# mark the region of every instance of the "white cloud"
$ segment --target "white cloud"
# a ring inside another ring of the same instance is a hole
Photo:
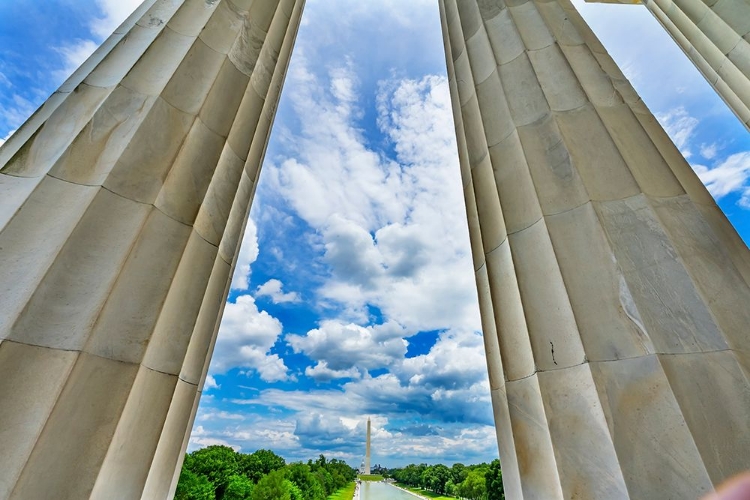
[[[96,0],[96,3],[102,15],[92,21],[90,25],[91,32],[100,40],[103,40],[110,36],[114,31],[144,0]]]
[[[290,207],[317,232],[325,249],[324,260],[330,267],[330,278],[319,288],[319,297],[333,305],[340,304],[346,308],[348,321],[367,321],[367,304],[378,307],[387,318],[405,326],[411,332],[457,327],[478,330],[479,325],[465,216],[447,81],[444,77],[431,76],[418,80],[390,80],[380,84],[377,96],[380,129],[397,155],[397,162],[369,146],[358,125],[361,116],[353,103],[368,99],[357,90],[358,99],[351,100],[353,80],[346,77],[347,69],[335,68],[319,78],[307,70],[303,60],[291,69],[291,98],[301,123],[301,131],[288,142],[293,145],[286,158],[268,168],[271,188],[282,195]],[[330,91],[330,82],[346,80],[345,91]]]
[[[280,321],[264,311],[259,311],[252,296],[243,294],[237,298],[235,303],[227,303],[224,312],[210,369],[212,373],[224,373],[233,368],[241,367],[255,370],[264,381],[271,382],[289,379],[288,370],[283,360],[277,355],[269,352],[281,334],[282,328]]]
[[[283,287],[282,282],[276,279],[271,279],[264,284],[258,287],[255,296],[257,297],[269,297],[274,304],[291,303],[299,302],[301,300],[298,293],[292,292],[284,293],[282,289]]]
[[[99,46],[105,39],[109,37],[120,24],[139,7],[143,0],[96,0],[96,5],[99,11],[99,15],[93,18],[89,24],[89,30],[95,39],[78,39],[53,49],[63,57],[63,67],[53,73],[56,80],[61,82],[68,78]]]
[[[459,388],[480,384],[487,379],[486,361],[484,355],[483,341],[480,334],[473,332],[465,332],[449,331],[442,334],[437,342],[427,354],[405,359],[399,368],[392,370],[402,381],[407,381],[411,384],[439,388],[434,397],[439,398],[448,391]]]
[[[690,143],[694,133],[695,129],[699,123],[699,120],[689,114],[682,105],[665,113],[656,113],[655,116],[675,144],[685,157],[688,158],[692,155],[690,148]]]
[[[215,378],[211,375],[207,375],[204,385],[203,390],[206,391],[212,389],[219,389],[220,385],[216,382]]]
[[[372,378],[366,373],[343,385],[341,390],[323,390],[308,392],[264,390],[259,398],[249,400],[244,403],[279,406],[305,414],[330,412],[335,415],[354,417],[363,413],[395,418],[411,412],[443,422],[453,421],[487,423],[489,419],[489,394],[482,338],[477,332],[446,331],[441,334],[437,341],[427,353],[408,358],[398,348],[391,351],[384,345],[394,333],[378,333],[370,327],[366,328],[353,325],[334,325],[338,328],[332,336],[329,331],[315,330],[306,337],[296,336],[290,343],[318,363],[309,370],[319,372],[324,380],[326,375],[336,378],[345,371],[352,375],[354,371],[387,366],[390,372]]]
[[[720,148],[717,143],[713,143],[709,144],[700,144],[700,155],[704,158],[708,160],[714,159],[717,155]]]
[[[231,290],[247,290],[249,287],[249,280],[251,268],[251,264],[255,262],[259,254],[256,223],[251,219],[248,219],[245,231],[241,245],[231,285]]]
[[[694,170],[713,196],[717,200],[734,193],[739,195],[738,206],[750,209],[750,151],[739,152],[723,158],[719,157],[720,146],[715,142],[710,144],[702,143],[699,147],[700,155],[707,160],[714,160],[713,165],[691,164]],[[664,114],[656,114],[657,118],[686,158],[690,157],[690,149],[694,144],[696,127],[700,124],[698,119],[690,115],[684,107],[678,107]]]
[[[350,373],[352,369],[370,370],[390,366],[406,354],[407,342],[403,340],[404,330],[396,323],[364,327],[351,323],[347,324],[337,320],[326,320],[316,329],[311,330],[304,336],[291,334],[286,336],[286,341],[298,353],[302,352],[310,358],[323,364],[315,367],[314,372],[324,377],[332,374],[331,370],[340,374],[345,372]]]
[[[314,450],[353,454],[351,462],[359,463],[366,416],[373,416],[373,449],[379,459],[404,463],[410,460],[450,461],[492,456],[497,453],[491,417],[489,392],[481,337],[478,333],[460,332],[444,332],[428,353],[411,358],[396,357],[391,360],[390,371],[376,377],[364,376],[350,381],[337,388],[308,391],[269,389],[252,398],[232,400],[233,404],[244,406],[260,406],[272,411],[293,412],[297,440],[286,453],[302,457]],[[262,427],[264,423],[258,422],[254,427]]]
[[[0,146],[1,146],[14,134],[16,130],[15,129],[10,131],[6,134],[6,136],[1,139],[0,140]]]
[[[336,67],[331,70],[331,94],[337,99],[343,102],[353,102],[357,100],[356,87],[358,82],[357,78],[352,69],[351,63],[350,61],[347,67]]]
[[[240,451],[242,447],[231,443],[227,440],[213,437],[208,437],[209,432],[206,431],[203,426],[197,426],[192,431],[189,442],[198,448],[216,445],[221,445],[230,447],[236,451]]]
[[[244,419],[219,419],[220,415],[234,415],[231,413],[200,408],[196,420],[200,425],[195,426],[192,432],[190,440],[190,450],[213,444],[221,444],[229,446],[238,451],[245,450],[249,453],[256,450],[272,448],[275,452],[287,455],[286,450],[299,450],[299,440],[294,434],[295,424],[294,420],[283,420],[255,415],[243,415]],[[310,458],[311,454],[300,454],[299,459]]]
[[[344,370],[333,370],[328,367],[327,361],[320,361],[314,366],[308,366],[305,370],[305,375],[313,379],[317,382],[327,382],[338,379],[355,378],[359,378],[361,375],[360,371],[354,367]]]
[[[730,156],[711,168],[701,165],[692,165],[695,171],[711,193],[717,200],[731,193],[738,193],[740,196],[738,203],[742,207],[750,209],[750,184],[748,181],[750,178],[750,152],[741,152]]]
[[[198,415],[196,420],[202,421],[221,420],[244,420],[248,417],[240,413],[232,413],[224,411],[208,411],[206,412],[202,412]]]
[[[83,64],[94,51],[98,48],[99,44],[92,40],[84,40],[80,39],[71,44],[67,44],[54,49],[63,57],[63,67],[59,70],[55,72],[56,79],[61,82],[68,78],[77,68]]]
[[[332,216],[340,215],[369,230],[376,229],[389,220],[404,217],[404,202],[398,199],[401,172],[399,166],[366,147],[361,131],[352,124],[359,112],[349,100],[335,99],[301,63],[290,68],[290,77],[294,82],[291,98],[302,123],[302,136],[295,138],[299,145],[293,157],[289,157],[278,167],[271,167],[267,173],[273,186],[305,221],[315,228],[324,228]],[[344,78],[339,70],[333,70],[339,80]]]
[[[28,117],[34,112],[37,106],[26,98],[18,94],[13,94],[9,100],[10,102],[6,104],[0,104],[0,117],[4,121],[6,126],[16,129],[25,122]],[[5,140],[9,139],[10,134],[4,139]]]

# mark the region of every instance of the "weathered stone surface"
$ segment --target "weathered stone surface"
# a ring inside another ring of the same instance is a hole
[[[696,498],[750,462],[750,447],[745,442],[750,412],[748,280],[750,253],[710,198],[705,188],[568,0],[486,2],[482,0],[441,0],[441,11],[458,146],[501,460],[508,499],[602,498],[665,499]],[[729,47],[744,43],[699,0],[672,0],[666,18],[701,35],[725,51],[706,63],[715,65],[719,84],[743,85],[738,72],[716,65],[730,57],[744,65],[744,52]],[[487,41],[498,66],[496,71],[488,64]],[[667,2],[651,0],[666,10]]]
[[[0,456],[0,498],[8,498],[45,425],[77,357],[77,353],[32,346],[5,341],[0,344],[0,399],[3,403],[0,407],[0,421],[4,423],[0,430],[0,441],[3,445],[3,452]]]
[[[0,150],[0,356],[0,499],[87,498],[171,499],[205,378],[241,240],[305,0],[223,1],[187,0],[147,0],[64,86]]]

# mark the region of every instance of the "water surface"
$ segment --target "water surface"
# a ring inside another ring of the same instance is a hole
[[[386,483],[378,482],[362,482],[361,489],[361,500],[418,500],[418,497],[407,493]]]

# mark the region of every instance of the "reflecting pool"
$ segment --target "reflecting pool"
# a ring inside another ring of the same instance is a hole
[[[361,500],[418,500],[418,497],[414,496],[386,483],[380,482],[362,482],[361,489]]]

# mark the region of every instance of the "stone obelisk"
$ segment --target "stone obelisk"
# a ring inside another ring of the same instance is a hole
[[[281,89],[305,0],[147,0],[0,150],[0,499],[87,498],[166,499],[172,496],[200,395]]]
[[[371,475],[371,421],[369,416],[367,421],[366,436],[366,450],[364,466],[364,475]]]
[[[750,463],[750,253],[698,179],[573,6],[566,0],[440,0],[448,70],[504,482],[508,499],[637,499],[696,498]]]

